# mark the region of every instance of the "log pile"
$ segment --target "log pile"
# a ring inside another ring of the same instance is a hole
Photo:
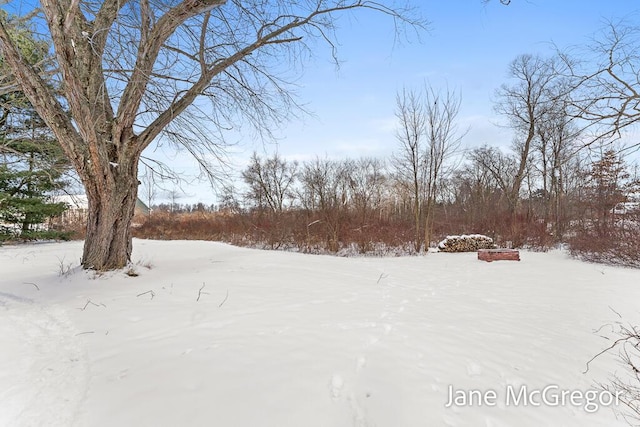
[[[480,249],[492,249],[496,247],[491,238],[487,236],[478,234],[474,234],[472,235],[462,235],[448,236],[438,244],[439,250],[443,252],[474,252]]]

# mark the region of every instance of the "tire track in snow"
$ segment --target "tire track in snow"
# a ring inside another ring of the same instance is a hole
[[[66,313],[63,309],[55,306],[44,307],[36,304],[31,300],[7,293],[0,293],[0,367],[0,425],[20,427],[35,426],[73,426],[82,403],[85,397],[88,385],[88,367],[85,349]]]

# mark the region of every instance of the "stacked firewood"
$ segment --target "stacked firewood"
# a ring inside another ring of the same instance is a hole
[[[480,249],[491,249],[496,248],[496,246],[491,238],[487,236],[478,234],[471,235],[462,235],[448,236],[438,244],[438,247],[441,252],[474,252]]]

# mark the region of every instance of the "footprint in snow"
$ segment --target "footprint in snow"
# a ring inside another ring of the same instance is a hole
[[[476,363],[474,362],[469,362],[467,365],[467,371],[468,375],[472,377],[481,375],[482,373],[482,367]]]
[[[118,380],[122,380],[128,376],[129,370],[127,369],[123,369],[125,370],[122,370],[118,373],[117,378]]]
[[[344,381],[340,375],[336,374],[334,374],[331,379],[330,384],[330,390],[332,398],[337,399],[341,397],[343,388],[344,388]]]
[[[353,392],[345,391],[345,383],[342,377],[338,374],[334,374],[332,377],[329,385],[332,398],[335,400],[339,399],[345,401],[349,404],[352,414],[354,427],[367,427],[371,424],[368,423],[365,410],[358,399]],[[358,359],[358,365],[366,363],[366,360],[363,356]],[[370,392],[367,392],[366,397],[370,397]]]
[[[53,306],[39,306],[18,298],[11,298],[7,305],[10,309],[0,312],[0,334],[3,338],[3,352],[0,352],[0,364],[7,369],[7,374],[0,385],[0,425],[24,426],[39,425],[62,426],[77,424],[77,414],[86,395],[89,375],[86,351],[83,342],[64,309]]]

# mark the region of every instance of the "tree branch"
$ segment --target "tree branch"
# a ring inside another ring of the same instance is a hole
[[[139,45],[135,68],[122,95],[117,114],[117,122],[121,132],[126,132],[133,127],[138,110],[149,81],[152,70],[162,47],[166,41],[175,31],[181,25],[187,20],[202,13],[209,11],[225,3],[227,0],[185,0],[164,14],[153,27],[148,35],[143,36]],[[146,139],[141,139],[141,145],[147,146]],[[200,80],[195,86],[201,87]]]
[[[60,141],[65,154],[73,163],[76,170],[83,170],[85,158],[82,147],[83,141],[59,102],[53,94],[47,84],[19,52],[6,29],[5,22],[0,22],[0,49],[22,90],[37,110],[42,118],[52,130],[56,137]]]

